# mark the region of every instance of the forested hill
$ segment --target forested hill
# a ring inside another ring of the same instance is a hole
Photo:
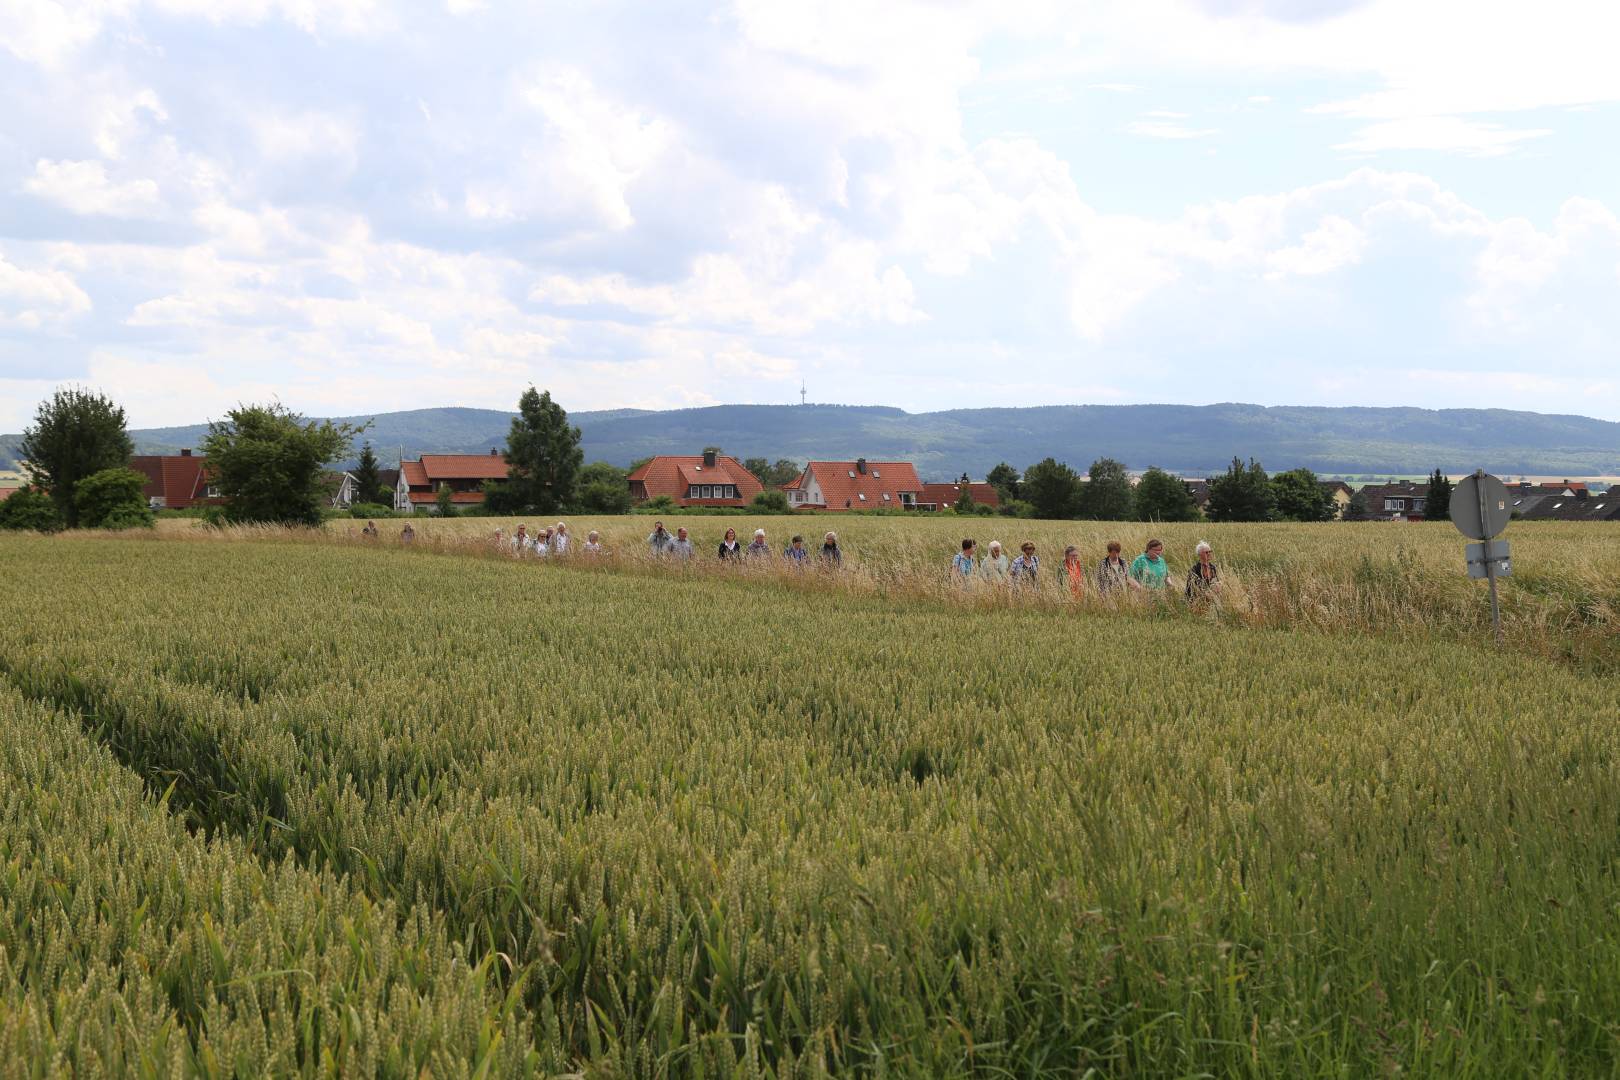
[[[1154,464],[1193,476],[1222,469],[1234,455],[1254,456],[1272,471],[1303,465],[1325,473],[1423,473],[1437,467],[1454,472],[1480,467],[1507,474],[1605,475],[1620,472],[1620,423],[1575,416],[1500,410],[1427,410],[1411,408],[1217,406],[1146,405],[968,409],[912,414],[895,408],[822,405],[732,405],[664,411],[623,410],[573,413],[570,418],[582,428],[587,459],[622,464],[657,453],[694,453],[711,444],[740,457],[911,459],[926,479],[981,474],[1001,460],[1021,468],[1050,455],[1081,469],[1100,456],[1113,456],[1135,469]],[[484,452],[503,444],[512,414],[495,410],[436,408],[347,419],[372,419],[368,437],[386,464],[424,452]],[[133,431],[141,452],[165,452],[200,443],[205,426]],[[0,460],[10,456],[11,437],[0,440]]]

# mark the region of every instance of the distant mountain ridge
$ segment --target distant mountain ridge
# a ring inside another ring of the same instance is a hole
[[[1481,468],[1508,474],[1592,476],[1620,473],[1620,423],[1577,416],[1501,410],[1223,405],[1085,405],[968,409],[913,414],[892,407],[823,405],[729,405],[661,411],[628,409],[572,413],[571,420],[581,428],[586,458],[621,464],[659,453],[691,453],[711,444],[739,457],[911,460],[926,479],[953,478],[965,472],[977,477],[1002,460],[1020,469],[1050,455],[1082,471],[1097,457],[1112,456],[1133,469],[1156,465],[1190,476],[1223,470],[1234,456],[1258,458],[1272,472],[1302,465],[1327,474],[1405,474]],[[513,413],[474,408],[433,408],[337,419],[373,422],[366,436],[386,465],[425,452],[484,452],[503,445]],[[200,425],[131,431],[140,453],[164,453],[198,445],[208,428]],[[17,436],[0,437],[0,468],[13,454]]]

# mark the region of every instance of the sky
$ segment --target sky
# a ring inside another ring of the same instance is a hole
[[[0,0],[0,431],[20,431],[53,388],[72,383],[112,395],[137,427],[204,422],[243,402],[277,401],[314,416],[453,405],[510,408],[531,383],[574,410],[800,400],[938,408],[1141,402],[1503,407],[1620,418],[1620,8],[1587,0],[1193,0],[952,2],[500,0]]]

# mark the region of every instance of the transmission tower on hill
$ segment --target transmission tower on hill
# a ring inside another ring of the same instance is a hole
[[[801,399],[801,405],[807,404],[807,391],[805,383],[801,379],[801,389],[800,393]]]

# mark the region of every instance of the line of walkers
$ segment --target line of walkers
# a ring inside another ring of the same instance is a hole
[[[1163,593],[1168,590],[1169,568],[1163,556],[1164,546],[1159,539],[1149,539],[1142,553],[1127,564],[1122,555],[1122,545],[1117,541],[1108,542],[1105,556],[1089,573],[1076,546],[1068,546],[1057,569],[1058,580],[1077,597],[1093,586],[1101,596],[1128,592]],[[1041,579],[1039,558],[1033,541],[1023,541],[1020,556],[1009,560],[999,540],[990,541],[986,555],[978,558],[976,540],[963,538],[960,552],[953,558],[951,572],[960,583],[987,582],[997,586],[1022,587],[1037,585]],[[1195,560],[1186,576],[1185,595],[1190,601],[1220,590],[1219,575],[1209,542],[1200,540],[1195,548]]]
[[[836,532],[828,531],[819,550],[813,553],[806,547],[802,535],[794,535],[780,556],[791,564],[804,568],[813,556],[822,568],[839,568],[843,563]],[[751,542],[747,546],[740,545],[735,528],[727,528],[718,548],[717,557],[725,561],[755,561],[771,558],[773,554],[763,528],[756,529]],[[656,557],[691,559],[695,550],[686,528],[678,527],[673,537],[666,529],[662,521],[657,521],[647,540],[649,553]]]

